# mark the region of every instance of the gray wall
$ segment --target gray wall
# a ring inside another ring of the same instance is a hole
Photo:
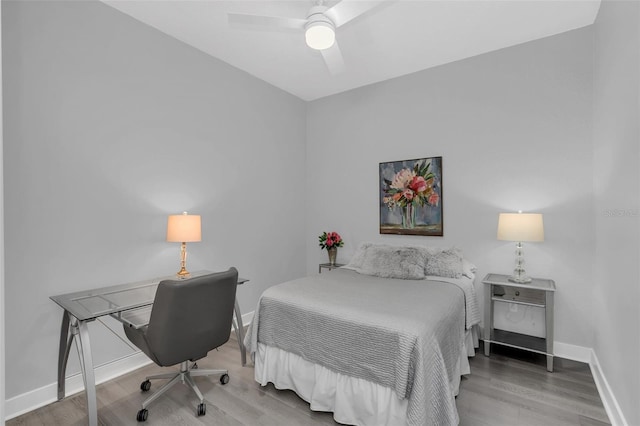
[[[222,269],[234,264],[252,281],[238,290],[242,310],[252,311],[260,293],[270,285],[317,270],[317,263],[327,259],[317,246],[317,235],[324,230],[337,230],[347,241],[338,258],[346,262],[360,241],[460,246],[479,267],[480,277],[489,271],[509,273],[513,263],[513,244],[496,241],[497,213],[520,209],[545,213],[546,242],[526,245],[527,269],[533,275],[554,278],[558,283],[556,341],[593,348],[630,424],[640,423],[637,404],[638,374],[638,240],[638,215],[610,216],[614,208],[638,212],[638,6],[603,4],[596,26],[510,48],[341,94],[307,104],[97,2],[2,2],[6,276],[6,397],[10,398],[55,382],[57,337],[61,311],[47,298],[53,294],[173,273],[177,268],[178,246],[163,241],[167,215],[185,210],[203,215],[203,243],[189,244],[189,269]],[[377,162],[436,155],[444,156],[445,237],[441,238],[382,236],[378,234]],[[132,351],[100,326],[91,327],[97,364],[127,355]],[[526,311],[515,327],[539,325],[535,312]],[[77,371],[77,361],[71,360],[70,372]]]
[[[6,393],[7,399],[55,382],[59,326],[62,310],[49,299],[50,295],[175,273],[179,268],[179,244],[165,243],[166,215],[186,211],[203,215],[203,242],[189,244],[188,269],[222,270],[234,265],[250,282],[239,288],[239,302],[244,313],[252,311],[260,293],[270,285],[305,274],[304,215],[305,114],[306,103],[152,29],[97,1],[46,2],[2,2],[4,86],[4,177],[6,241],[6,365]],[[100,364],[131,353],[130,348],[99,326],[92,327],[94,361]],[[69,374],[78,371],[74,352]]]
[[[637,1],[606,1],[602,3],[595,27],[594,106],[594,171],[593,180],[595,197],[596,255],[594,266],[594,348],[604,373],[630,425],[640,425],[639,391],[640,387],[640,368],[638,362],[640,351],[640,220],[640,127],[640,7]]]
[[[4,271],[4,206],[3,176],[0,172],[0,323],[2,324],[0,327],[0,377],[5,377],[5,325],[5,320]],[[5,418],[5,381],[0,379],[0,420]],[[0,147],[3,147],[2,138],[2,106],[0,102]],[[1,21],[2,9],[0,5],[0,53],[1,55],[2,25]],[[0,150],[0,165],[2,164],[3,150]],[[2,68],[0,65],[0,81],[2,81]],[[0,86],[0,99],[2,99],[2,91]]]
[[[522,211],[544,213],[545,242],[525,244],[526,271],[533,276],[553,278],[557,282],[555,341],[591,348],[593,341],[591,314],[592,310],[593,217],[591,124],[592,60],[592,30],[586,28],[483,55],[312,102],[308,108],[308,161],[307,178],[309,190],[307,236],[308,251],[307,271],[311,272],[327,255],[319,251],[313,237],[323,230],[336,230],[346,239],[346,245],[339,253],[339,261],[346,261],[361,241],[384,241],[392,244],[413,243],[441,246],[457,245],[478,268],[477,291],[482,299],[481,279],[487,272],[512,273],[514,261],[514,243],[496,240],[498,212]],[[442,155],[443,161],[444,237],[381,236],[378,232],[378,163],[382,162]],[[528,308],[508,318],[498,311],[498,318],[514,331],[537,330],[542,324],[541,312],[534,308]]]

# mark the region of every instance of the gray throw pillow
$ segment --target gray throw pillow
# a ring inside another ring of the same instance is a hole
[[[425,274],[427,275],[454,278],[460,278],[463,274],[463,259],[462,252],[456,248],[450,248],[436,253],[430,254],[426,264]]]
[[[361,267],[356,269],[357,272],[364,274],[387,278],[409,279],[416,280],[424,279],[427,258],[425,250],[419,247],[399,247],[384,245],[372,245],[367,247]]]

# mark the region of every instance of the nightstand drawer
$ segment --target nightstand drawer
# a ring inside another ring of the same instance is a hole
[[[493,285],[493,292],[492,296],[493,300],[525,304],[544,307],[545,305],[545,299],[546,295],[544,290],[532,289],[521,287],[517,287]]]

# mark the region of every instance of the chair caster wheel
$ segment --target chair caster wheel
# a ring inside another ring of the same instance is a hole
[[[149,380],[145,380],[145,381],[141,383],[140,388],[143,392],[145,392],[149,391],[151,386],[151,382]]]
[[[230,378],[228,374],[223,374],[220,378],[220,383],[223,385],[225,385],[229,382]]]
[[[197,406],[197,416],[204,416],[206,413],[206,404],[204,403],[202,403]]]
[[[141,409],[137,414],[137,418],[136,418],[138,422],[144,422],[147,420],[148,416],[148,410],[146,409]]]

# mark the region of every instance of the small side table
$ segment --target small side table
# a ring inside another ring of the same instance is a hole
[[[333,264],[327,263],[322,263],[320,264],[319,265],[319,273],[323,272],[322,271],[322,269],[326,269],[331,270],[345,265],[337,263],[332,265]]]
[[[546,355],[547,361],[547,368],[548,372],[553,372],[553,341],[554,337],[553,324],[554,295],[556,288],[554,280],[533,278],[531,282],[524,284],[508,281],[509,276],[489,273],[482,281],[485,286],[484,298],[485,302],[484,339],[484,351],[486,356],[490,356],[490,347],[491,343],[512,347]],[[494,329],[493,313],[495,302],[510,303],[541,308],[545,309],[545,338],[516,333],[504,330]]]

